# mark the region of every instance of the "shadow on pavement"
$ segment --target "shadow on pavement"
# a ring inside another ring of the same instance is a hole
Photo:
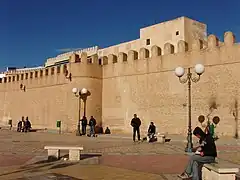
[[[101,154],[97,153],[99,154],[95,153],[97,154],[81,154],[80,159],[81,160],[87,159],[95,157],[100,157],[103,155]]]
[[[63,163],[52,166],[50,169],[54,169],[63,168],[74,165],[78,164],[78,162],[73,163],[65,162],[67,163]]]
[[[52,173],[48,173],[48,174],[41,175],[29,177],[25,177],[16,179],[11,179],[14,180],[82,180],[84,179],[80,179],[64,175]]]
[[[47,164],[43,165],[34,167],[27,167],[29,166],[25,167],[22,167],[21,169],[9,172],[8,172],[1,174],[0,173],[0,177],[3,176],[9,175],[17,173],[19,173],[27,171],[37,171],[37,169],[45,167],[52,165],[53,164]]]

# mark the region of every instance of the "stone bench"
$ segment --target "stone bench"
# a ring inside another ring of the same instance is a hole
[[[202,179],[205,180],[236,180],[236,175],[239,171],[239,168],[235,167],[238,165],[231,164],[226,162],[215,162],[217,163],[205,164],[204,165],[202,169]]]
[[[48,159],[59,159],[60,155],[60,150],[69,150],[69,160],[72,161],[79,161],[80,159],[80,151],[83,151],[83,147],[79,147],[63,146],[46,146],[43,148],[48,150]]]

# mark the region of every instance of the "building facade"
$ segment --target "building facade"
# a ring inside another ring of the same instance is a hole
[[[236,43],[233,33],[227,31],[224,35],[224,42],[220,42],[216,36],[212,35],[207,36],[207,28],[205,24],[183,17],[173,20],[165,22],[141,29],[139,39],[105,48],[93,47],[78,51],[65,53],[47,60],[43,67],[18,69],[2,73],[4,77],[0,78],[0,125],[5,126],[10,118],[16,125],[21,116],[29,116],[34,128],[40,128],[57,129],[56,124],[57,119],[62,121],[62,130],[70,132],[76,130],[78,115],[78,101],[72,92],[72,87],[87,88],[91,93],[87,101],[87,115],[96,117],[98,124],[104,127],[110,127],[113,132],[131,132],[130,121],[134,113],[137,113],[142,120],[141,130],[145,133],[150,121],[154,121],[157,126],[159,132],[174,134],[182,134],[187,132],[188,112],[187,85],[179,83],[178,79],[174,74],[174,69],[179,66],[186,67],[193,67],[198,63],[202,63],[206,69],[199,82],[192,85],[192,126],[200,126],[206,123],[200,124],[197,119],[199,115],[209,116],[211,120],[216,114],[221,119],[216,131],[220,135],[234,135],[240,126],[236,115],[239,110],[235,103],[239,101],[240,75],[239,71],[240,65],[240,45]],[[214,109],[211,104],[215,104]]]

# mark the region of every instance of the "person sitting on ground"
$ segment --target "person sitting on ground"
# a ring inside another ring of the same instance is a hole
[[[201,144],[197,149],[196,153],[190,157],[190,159],[187,166],[185,170],[182,174],[177,177],[179,177],[183,179],[192,178],[192,180],[198,180],[202,178],[201,170],[199,172],[199,168],[201,169],[202,165],[211,163],[215,162],[215,158],[217,157],[217,152],[215,142],[213,138],[210,134],[205,134],[200,127],[196,127],[193,132],[194,135],[200,139],[199,142]]]
[[[156,127],[153,122],[151,122],[148,129],[148,134],[149,142],[153,142],[157,141],[157,138],[155,136],[156,131]]]
[[[105,134],[111,134],[110,129],[107,127],[105,131]]]
[[[153,122],[151,122],[148,129],[148,137],[150,138],[154,136],[156,132],[156,127]]]

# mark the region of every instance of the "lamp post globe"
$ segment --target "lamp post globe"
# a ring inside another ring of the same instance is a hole
[[[175,70],[175,75],[180,78],[181,77],[184,75],[185,71],[183,67],[177,67]]]
[[[81,90],[81,94],[87,94],[88,90],[86,88],[82,88]]]
[[[205,69],[203,65],[201,64],[196,64],[195,67],[195,71],[198,75],[202,75],[204,73]]]
[[[78,92],[78,88],[73,88],[72,91],[72,93],[76,94]]]

